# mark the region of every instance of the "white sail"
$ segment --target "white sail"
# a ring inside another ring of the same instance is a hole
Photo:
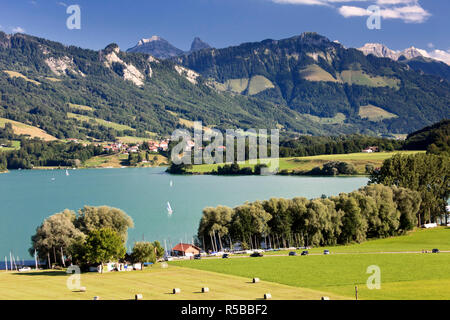
[[[66,176],[69,176],[69,173],[67,169],[66,170]]]
[[[173,211],[173,208],[172,210],[171,206],[169,202],[167,202],[167,211],[169,216],[172,215]]]

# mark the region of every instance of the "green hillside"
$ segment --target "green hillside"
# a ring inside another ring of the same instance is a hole
[[[404,133],[441,120],[449,116],[450,110],[450,83],[434,76],[425,75],[414,71],[405,64],[386,59],[378,58],[372,55],[367,56],[355,49],[347,49],[341,45],[315,33],[304,33],[299,36],[281,40],[268,40],[220,49],[207,49],[174,59],[176,61],[208,78],[220,83],[227,83],[233,79],[251,79],[256,76],[263,77],[273,85],[253,96],[259,99],[287,105],[293,110],[322,118],[332,118],[340,113],[346,116],[348,124],[353,124],[360,128],[364,127],[366,131],[379,132],[384,130],[395,133]],[[372,118],[358,115],[360,108],[369,105],[377,106],[386,111],[386,115],[397,115]],[[241,89],[236,91],[248,96],[255,93]],[[335,126],[336,132],[341,127]]]

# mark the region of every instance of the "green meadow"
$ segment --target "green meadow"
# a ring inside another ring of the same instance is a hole
[[[267,253],[261,258],[251,258],[244,256],[237,256],[230,259],[208,259],[172,262],[173,265],[245,277],[258,277],[262,280],[297,287],[305,288],[332,293],[341,296],[354,297],[356,285],[358,289],[358,298],[366,299],[450,299],[450,241],[450,228],[441,227],[436,229],[414,231],[407,235],[383,239],[368,241],[364,243],[345,246],[309,249],[310,255],[306,256],[287,256],[287,251],[282,251]],[[381,288],[370,290],[366,284],[368,277],[367,268],[373,265],[379,266],[381,273]],[[330,249],[331,255],[320,254],[325,249]],[[433,248],[441,249],[441,253],[430,253]],[[423,249],[429,253],[422,253]]]
[[[297,171],[298,172],[306,172],[316,167],[321,166],[325,163],[331,161],[342,161],[350,163],[354,165],[359,175],[360,174],[365,174],[365,165],[370,164],[376,167],[382,165],[383,161],[391,157],[397,153],[400,153],[405,155],[418,153],[422,151],[398,151],[394,152],[358,153],[310,156],[306,157],[297,157],[281,158],[279,159],[280,171],[285,170],[289,172]],[[203,174],[212,172],[214,170],[219,166],[216,164],[207,164],[205,165],[196,165],[188,171],[194,173],[199,173]],[[253,168],[256,164],[250,164],[248,160],[244,162],[239,162],[240,167],[249,167]]]

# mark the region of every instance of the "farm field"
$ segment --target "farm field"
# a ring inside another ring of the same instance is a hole
[[[199,270],[170,266],[164,269],[159,263],[153,267],[148,268],[143,271],[119,272],[101,274],[97,273],[81,273],[81,286],[86,287],[87,292],[80,292],[69,290],[66,285],[69,275],[62,271],[34,272],[24,273],[0,272],[0,285],[1,299],[19,299],[23,300],[34,299],[43,300],[47,299],[56,300],[92,300],[94,296],[99,296],[103,299],[125,300],[134,299],[134,295],[138,293],[142,294],[144,299],[173,300],[248,300],[261,299],[266,292],[272,293],[273,299],[318,300],[325,295],[333,299],[346,299],[338,295],[320,292],[315,290],[299,288],[275,283],[262,281],[256,284],[251,284],[251,279]],[[205,286],[210,287],[210,292],[202,295],[201,288]],[[171,294],[174,287],[180,288],[182,293],[175,295]]]
[[[358,285],[359,299],[450,299],[450,252],[442,252],[438,254],[428,253],[412,253],[416,251],[420,252],[424,249],[430,252],[434,248],[438,248],[442,251],[450,251],[450,228],[441,227],[436,229],[413,231],[409,235],[369,241],[361,244],[325,248],[330,250],[331,255],[315,254],[323,252],[323,248],[315,248],[308,250],[313,255],[305,256],[287,256],[287,251],[265,253],[265,257],[259,258],[251,258],[247,257],[224,259],[209,259],[171,262],[174,265],[246,277],[258,277],[263,280],[288,285],[335,293],[344,296],[354,296],[354,288]],[[370,274],[366,274],[367,266],[378,265],[381,271],[381,290],[369,290],[365,284]]]
[[[430,254],[377,254],[347,254],[299,256],[277,256],[257,258],[205,259],[172,262],[173,265],[245,277],[258,277],[262,280],[296,287],[307,288],[320,291],[331,292],[335,294],[354,298],[355,285],[358,287],[358,299],[450,299],[450,253]],[[379,266],[381,273],[381,290],[371,290],[365,285],[370,274],[366,273],[368,267],[374,265]]]
[[[111,155],[102,155],[93,157],[89,159],[84,163],[83,168],[119,168],[127,165],[128,155],[124,154],[113,154]],[[157,166],[165,164],[168,162],[167,158],[163,156],[158,154],[159,155],[151,155],[150,158],[154,161],[152,165]],[[151,164],[142,163],[140,166],[147,166]],[[156,156],[156,160],[152,159]]]
[[[4,127],[6,122],[7,123],[11,123],[12,125],[13,130],[15,134],[20,135],[22,134],[31,136],[33,138],[35,137],[40,138],[47,141],[57,140],[57,138],[53,137],[43,130],[39,128],[19,122],[3,118],[0,118],[0,127]]]
[[[375,167],[382,165],[383,161],[398,153],[404,154],[405,155],[418,153],[423,151],[398,151],[394,152],[358,153],[310,156],[306,157],[297,157],[281,158],[279,159],[280,165],[280,171],[285,170],[289,172],[297,171],[300,172],[306,172],[329,161],[344,161],[353,164],[359,174],[365,174],[365,167],[367,164],[371,164]],[[196,165],[188,171],[194,173],[208,173],[217,168],[218,164],[211,164],[209,165]],[[247,161],[239,163],[241,167],[255,167]]]
[[[423,252],[421,250],[430,251],[436,247],[442,251],[450,251],[450,228],[442,227],[432,229],[417,229],[413,232],[408,233],[407,235],[382,239],[371,240],[358,244],[354,244],[346,246],[335,246],[307,249],[311,253],[322,253],[324,249],[329,249],[331,253],[371,253],[394,252]],[[276,251],[272,252],[266,252],[265,255],[271,255],[288,254],[289,251]],[[299,253],[303,250],[295,250]]]

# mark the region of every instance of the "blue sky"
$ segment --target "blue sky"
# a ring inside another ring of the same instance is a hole
[[[8,33],[19,31],[68,44],[99,50],[114,41],[124,50],[135,45],[139,39],[159,35],[178,47],[185,50],[189,49],[192,40],[196,35],[217,48],[270,38],[275,39],[282,39],[308,31],[315,31],[326,36],[332,40],[338,40],[348,47],[358,47],[368,42],[381,42],[395,50],[413,46],[429,50],[440,49],[445,51],[450,50],[450,39],[448,34],[450,27],[448,16],[450,12],[450,1],[446,0],[254,0],[137,0],[130,1],[103,0],[0,0],[0,29]],[[81,30],[70,30],[66,28],[67,5],[78,4],[81,8]],[[367,8],[375,4],[381,8],[381,30],[369,30],[366,26]]]

